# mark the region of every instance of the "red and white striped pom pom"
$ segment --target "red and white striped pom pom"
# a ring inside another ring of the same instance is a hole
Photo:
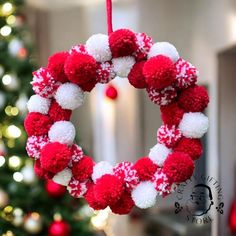
[[[75,198],[79,198],[83,197],[83,195],[87,192],[88,188],[88,182],[86,181],[81,183],[77,180],[73,178],[72,178],[69,183],[67,187],[67,189],[71,196],[73,196]]]
[[[105,84],[109,82],[110,81],[115,78],[116,75],[114,71],[113,66],[110,62],[104,62],[102,63],[97,63],[98,67],[96,73],[97,71],[97,82],[100,83]]]
[[[79,162],[84,156],[84,154],[82,148],[76,144],[73,144],[71,148],[72,158],[72,162]]]
[[[69,52],[71,54],[75,53],[75,52],[84,54],[88,54],[87,50],[86,49],[85,45],[81,44],[77,45],[76,45],[71,48]]]

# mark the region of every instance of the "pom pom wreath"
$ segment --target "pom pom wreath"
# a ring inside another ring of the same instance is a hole
[[[125,214],[129,214],[132,209],[134,206],[134,202],[132,198],[131,199],[131,194],[125,191],[124,192],[121,197],[115,204],[111,205],[110,204],[110,209],[111,209],[113,213],[121,215]]]
[[[149,157],[153,162],[154,163],[160,167],[162,167],[164,162],[169,154],[173,151],[165,146],[165,145],[159,143],[157,144],[152,148],[151,148],[149,153]]]
[[[72,160],[73,164],[75,162],[79,162],[84,156],[84,154],[82,148],[76,144],[74,144],[71,146]]]
[[[134,53],[134,55],[137,61],[138,61],[146,59],[147,55],[150,50],[150,49],[153,44],[152,38],[147,35],[144,33],[137,33],[136,35],[135,33],[136,39],[137,49]]]
[[[178,100],[178,104],[187,112],[200,112],[204,110],[207,106],[209,102],[209,99],[208,94],[206,89],[202,86],[194,85],[196,86],[188,88],[181,92],[181,93]]]
[[[160,55],[162,55],[168,57],[175,63],[179,58],[179,54],[175,47],[171,44],[167,42],[158,42],[154,44],[153,44],[148,54],[148,58],[154,57]]]
[[[134,57],[130,56],[124,56],[126,57],[113,58],[112,61],[114,69],[114,73],[115,72],[117,76],[124,78],[126,78],[130,72],[131,69],[135,63],[135,61]]]
[[[152,58],[145,62],[143,69],[143,73],[145,77],[146,82],[150,88],[151,87],[158,89],[164,89],[164,88],[169,86],[175,81],[176,77],[176,69],[174,64],[171,59],[165,56],[161,55],[153,57]]]
[[[70,120],[70,119],[72,112],[72,111],[68,109],[63,109],[54,99],[54,102],[53,100],[49,109],[48,113],[50,117],[54,122],[58,121],[62,121],[66,120],[66,121]]]
[[[133,190],[131,195],[134,202],[136,206],[142,209],[145,209],[154,206],[156,201],[157,193],[157,192],[153,183],[149,181],[146,181],[142,182]]]
[[[103,175],[108,174],[113,174],[113,169],[112,165],[108,162],[104,161],[100,161],[102,162],[98,162],[95,166],[94,164],[93,170],[92,177],[93,182],[95,183],[97,179],[101,178]]]
[[[188,154],[180,152],[173,152],[173,153],[169,155],[165,161],[163,168],[163,172],[172,182],[179,183],[183,182],[190,178],[192,176],[194,168],[194,163],[190,156]]]
[[[70,150],[67,146],[67,145],[59,143],[60,142],[56,142],[52,143],[49,143],[44,146],[41,151],[41,159],[40,157],[42,168],[55,174],[65,169],[69,163],[69,162],[71,158],[71,154]]]
[[[85,180],[90,178],[93,172],[93,168],[94,164],[93,160],[89,157],[88,156],[84,156],[79,162],[74,162],[72,168],[73,177],[77,180],[81,182],[85,181]]]
[[[182,136],[180,129],[175,126],[162,125],[158,130],[157,133],[157,139],[159,143],[163,144],[167,147],[170,148],[174,147],[181,138]]]
[[[115,78],[116,75],[114,71],[113,66],[110,62],[105,62],[103,63],[98,63],[97,72],[97,82],[100,83],[105,84],[109,82],[110,81]]]
[[[195,84],[196,83],[199,72],[197,70],[193,65],[181,58],[176,62],[175,67],[176,65],[177,74],[175,83],[177,88],[181,89],[185,89]]]
[[[34,72],[33,73],[33,81],[31,82],[32,86],[33,89],[35,93],[43,97],[48,98],[52,97],[57,89],[59,87],[60,83],[54,79],[48,70],[48,69],[41,67],[41,68]]]
[[[54,197],[57,198],[62,196],[66,193],[66,189],[65,187],[58,184],[51,180],[47,180],[45,185],[45,189],[47,193],[50,197]]]
[[[43,114],[45,114],[45,116],[48,112],[50,104],[50,100],[46,98],[40,96],[36,94],[37,95],[32,95],[27,103],[27,107],[29,112],[37,112]]]
[[[66,84],[62,84],[58,89],[55,95],[56,102],[64,109],[68,109],[73,110],[77,108],[83,104],[84,98],[84,93],[80,87],[75,84],[71,83],[64,83]]]
[[[67,121],[56,121],[51,127],[48,133],[48,136],[51,142],[59,142],[63,144],[72,145],[73,142],[75,137],[76,133],[74,126],[71,122]]]
[[[24,126],[28,136],[31,136],[36,135],[34,136],[46,135],[52,124],[52,120],[48,116],[35,112],[30,112],[26,117],[24,121]]]
[[[109,35],[109,43],[113,58],[128,56],[133,54],[137,48],[136,42],[136,38],[135,34],[131,31],[127,29],[120,29],[113,32]]]
[[[143,71],[143,67],[145,63],[146,62],[143,61],[135,63],[130,72],[128,75],[128,79],[131,85],[132,85],[136,88],[143,89],[141,88],[146,88],[147,86],[145,79],[145,78],[142,71]]]
[[[176,102],[174,102],[165,106],[161,106],[160,111],[161,109],[161,117],[164,124],[171,125],[178,125],[183,117],[184,111],[182,108],[180,108]]]
[[[195,139],[187,138],[183,137],[178,143],[174,149],[174,151],[186,153],[194,160],[197,160],[202,154],[202,145],[200,140],[199,139]]]
[[[162,105],[167,105],[173,101],[177,96],[177,93],[175,88],[171,86],[169,86],[161,90],[158,90],[154,88],[149,88],[147,89],[148,95],[150,99],[152,102],[161,106]]]
[[[95,87],[94,81],[96,84],[96,73],[97,65],[95,60],[92,56],[80,53],[72,53],[67,59],[65,63],[65,72],[69,80],[74,83],[79,85],[84,91],[89,91],[85,89],[84,89],[83,85],[87,85],[87,83],[92,83]]]
[[[44,170],[41,165],[41,163],[39,159],[38,158],[35,162],[34,167],[34,171],[38,178],[39,177],[41,179],[47,180],[48,179],[52,179],[52,178],[54,174],[49,171]]]
[[[54,174],[53,181],[56,183],[61,185],[66,186],[68,185],[72,177],[72,173],[71,169],[67,168],[66,168],[60,172],[58,172],[55,176]]]
[[[31,136],[27,138],[26,149],[28,156],[32,157],[36,159],[39,159],[40,157],[41,150],[49,141],[48,137],[46,136]]]
[[[86,181],[87,182],[82,182],[82,183],[77,180],[73,178],[72,178],[69,183],[67,187],[67,189],[71,196],[73,196],[75,198],[79,198],[83,197],[86,192],[87,192],[88,188],[88,182]]]
[[[128,191],[130,191],[135,187],[137,186],[140,181],[139,182],[139,178],[138,173],[133,164],[134,163],[128,162],[122,162],[118,164],[114,167],[114,175],[118,177],[120,179],[125,182],[125,186]]]
[[[109,45],[108,36],[103,34],[96,34],[94,35],[93,35],[87,40],[86,45],[87,52],[92,56],[94,57],[97,62],[101,62],[110,61],[112,57],[111,52]]]
[[[197,112],[194,113],[190,112],[189,113],[185,113],[179,125],[179,128],[184,136],[190,138],[201,138],[207,131],[209,126],[209,122],[208,117],[206,117],[203,113]]]
[[[58,52],[49,57],[48,61],[48,65],[47,67],[50,72],[50,73],[55,80],[60,82],[64,83],[68,81],[67,77],[65,74],[64,70],[64,66],[65,62],[69,55],[69,53],[67,52]]]
[[[85,46],[86,45],[80,44],[78,45],[73,46],[73,47],[70,49],[69,54],[79,53],[84,54],[88,54],[87,50]]]

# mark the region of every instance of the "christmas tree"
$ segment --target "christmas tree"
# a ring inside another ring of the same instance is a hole
[[[30,86],[30,82],[32,78],[32,72],[35,68],[35,64],[32,52],[32,43],[29,31],[27,28],[25,16],[22,13],[23,0],[0,0],[0,235],[12,236],[39,235],[64,236],[71,235],[93,235],[90,224],[90,220],[92,213],[89,207],[81,201],[74,199],[67,194],[64,187],[57,184],[51,181],[42,181],[37,178],[34,173],[32,160],[28,158],[25,150],[26,136],[23,126],[23,121],[26,114],[26,104],[32,90]]]

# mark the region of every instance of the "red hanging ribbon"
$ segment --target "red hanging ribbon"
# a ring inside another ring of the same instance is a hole
[[[112,0],[106,0],[106,4],[107,20],[107,25],[108,35],[112,33],[113,32],[112,19]]]

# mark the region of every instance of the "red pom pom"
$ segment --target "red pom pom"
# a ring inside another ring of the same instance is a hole
[[[83,182],[79,182],[79,181],[73,178],[72,178],[69,183],[67,187],[67,189],[71,196],[73,196],[75,198],[79,198],[83,197],[83,195],[87,192],[88,188],[88,181]]]
[[[59,143],[60,142],[53,142],[55,143],[50,143],[44,146],[41,151],[41,159],[40,157],[42,167],[46,170],[50,171],[56,174],[57,173],[65,169],[68,165],[71,158],[71,154],[70,150],[67,145]]]
[[[70,225],[66,222],[62,220],[58,220],[60,221],[55,221],[51,223],[48,229],[48,236],[70,236],[71,230]]]
[[[127,29],[120,29],[113,32],[109,35],[109,43],[112,54],[112,55],[114,58],[119,57],[132,55],[135,51],[137,49],[136,40],[135,34],[131,31]]]
[[[107,175],[103,175],[101,178],[97,179],[96,183],[94,187],[94,195],[99,203],[100,204],[103,206],[106,205],[106,206],[111,205],[117,202],[120,198],[121,197],[124,190],[124,184],[122,180],[121,180],[117,177],[113,175],[105,174]]]
[[[94,164],[93,160],[89,157],[88,156],[84,156],[79,162],[74,162],[73,165],[72,169],[73,177],[77,180],[81,181],[82,182],[91,177],[91,176],[93,172],[93,168]]]
[[[33,135],[37,136],[42,135],[46,135],[48,132],[52,124],[52,120],[46,115],[44,115],[40,113],[35,112],[31,112],[30,114],[29,112],[24,121],[24,126],[28,136],[33,136]]]
[[[97,82],[100,83],[105,84],[109,82],[110,81],[115,78],[116,75],[114,71],[113,66],[111,63],[112,62],[104,62],[102,63],[97,63],[98,66],[97,71]]]
[[[132,199],[131,194],[125,191],[124,192],[121,197],[115,204],[111,205],[110,204],[110,209],[111,209],[113,213],[122,215],[125,214],[129,214],[132,209],[134,206],[134,201]]]
[[[188,154],[180,152],[174,152],[168,156],[164,163],[163,170],[163,172],[172,182],[179,183],[183,182],[190,178],[192,176],[194,168],[194,163],[190,156]]]
[[[54,54],[48,58],[48,67],[47,67],[54,79],[57,81],[64,83],[68,81],[67,77],[64,72],[64,65],[66,60],[69,55],[69,53],[67,52],[59,52]]]
[[[178,102],[179,104],[185,111],[190,112],[200,112],[204,110],[207,106],[209,102],[209,99],[208,94],[206,89],[202,86],[195,85],[194,87],[187,88],[186,90],[182,91],[179,97]]]
[[[45,185],[46,192],[47,192],[49,196],[54,197],[59,197],[63,196],[66,192],[66,187],[56,183],[55,182],[51,180],[47,180],[46,184]]]
[[[147,83],[149,87],[152,87],[158,89],[162,89],[172,84],[176,79],[176,69],[174,64],[170,58],[162,55],[158,55],[149,59],[144,65],[143,69],[143,73],[145,77]]]
[[[80,53],[72,53],[67,59],[65,63],[65,72],[71,82],[78,84],[84,91],[91,91],[91,89],[95,86],[96,82],[96,73],[97,65],[95,60],[92,56]]]
[[[136,162],[134,166],[136,170],[141,181],[144,181],[151,180],[154,174],[157,170],[158,166],[155,164],[153,162],[150,158],[146,157],[143,157]]]
[[[145,63],[144,61],[140,61],[142,62],[137,62],[132,68],[128,76],[128,79],[131,85],[132,85],[136,88],[143,89],[141,88],[146,88],[147,86],[144,75],[143,74],[143,67]]]
[[[195,139],[187,138],[183,137],[178,143],[174,149],[174,151],[176,151],[186,153],[194,160],[198,159],[202,154],[203,151],[202,146],[200,139]]]
[[[54,175],[54,174],[50,172],[45,170],[42,168],[40,160],[39,159],[35,161],[34,167],[34,171],[37,176],[41,179],[48,180],[48,179],[52,179]]]
[[[106,97],[112,99],[113,100],[117,99],[118,95],[118,92],[116,88],[112,85],[108,85],[106,88],[105,93]]]
[[[161,111],[161,117],[164,123],[168,125],[178,125],[180,122],[183,116],[184,112],[184,110],[180,108],[176,102],[170,104],[169,105],[163,106],[160,107]]]
[[[51,107],[50,105],[49,111],[48,113],[50,117],[53,121],[54,122],[59,121],[63,121],[63,120],[67,121],[71,119],[70,118],[72,113],[72,111],[68,109],[64,109],[54,100],[53,102],[52,100]]]

